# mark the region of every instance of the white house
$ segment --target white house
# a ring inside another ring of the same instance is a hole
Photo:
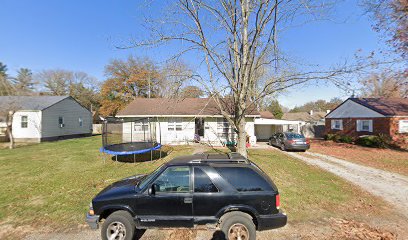
[[[16,142],[36,142],[91,135],[92,133],[92,115],[90,111],[81,105],[73,98],[69,96],[0,96],[0,113],[5,114],[10,110],[14,111],[12,126],[12,131]]]
[[[229,123],[225,120],[213,99],[209,98],[189,98],[177,99],[155,98],[137,98],[117,114],[116,117],[127,119],[129,122],[123,125],[123,135],[127,138],[137,139],[138,129],[148,126],[138,126],[141,124],[136,124],[131,120],[137,120],[143,118],[154,118],[157,122],[156,129],[161,130],[156,132],[156,139],[163,144],[182,144],[194,141],[195,136],[199,136],[201,142],[205,142],[215,145],[222,145],[236,140],[236,135],[233,131]],[[260,113],[253,108],[245,115],[246,125],[246,132],[252,144],[256,142],[254,122],[256,117],[260,117]],[[126,142],[130,139],[122,139]],[[132,136],[129,136],[130,132],[132,132]]]

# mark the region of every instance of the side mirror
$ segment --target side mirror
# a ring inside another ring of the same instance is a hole
[[[151,195],[155,195],[156,189],[156,184],[152,184],[149,188],[148,190],[148,194]]]

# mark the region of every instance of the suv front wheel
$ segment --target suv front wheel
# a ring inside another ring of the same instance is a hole
[[[117,211],[108,216],[108,217],[104,222],[101,229],[101,235],[103,240],[112,240],[110,239],[119,240],[130,240],[134,239],[135,227],[132,216],[128,212],[124,211]]]
[[[223,215],[220,220],[220,228],[224,235],[226,240],[256,240],[256,228],[251,216],[245,213],[241,212],[230,212]]]

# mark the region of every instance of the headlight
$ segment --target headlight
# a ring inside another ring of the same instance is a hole
[[[93,208],[92,202],[90,202],[89,207],[88,215],[89,214],[90,215],[94,215],[95,214]]]

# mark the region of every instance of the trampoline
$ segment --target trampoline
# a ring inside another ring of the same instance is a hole
[[[142,154],[150,152],[152,157],[152,152],[161,149],[161,143],[160,123],[157,118],[117,118],[109,117],[111,118],[106,118],[103,124],[102,135],[102,146],[100,149],[101,152],[112,155],[118,156]]]

